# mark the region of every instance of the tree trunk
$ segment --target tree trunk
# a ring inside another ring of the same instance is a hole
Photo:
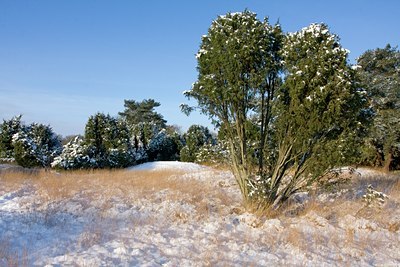
[[[390,172],[390,166],[393,159],[393,156],[391,151],[387,153],[386,152],[385,159],[385,160],[383,168],[384,172]]]
[[[235,146],[233,139],[229,140],[230,148],[231,161],[232,161],[231,165],[232,171],[239,186],[241,193],[243,197],[244,206],[246,207],[249,205],[250,201],[247,184],[249,178],[249,174],[246,167],[241,161],[242,159],[242,155],[238,156],[235,147]]]

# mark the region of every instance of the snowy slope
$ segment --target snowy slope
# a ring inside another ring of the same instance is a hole
[[[147,163],[127,171],[114,173],[110,180],[96,176],[72,177],[46,173],[40,178],[27,179],[16,187],[7,176],[0,174],[0,265],[59,266],[71,265],[86,266],[250,266],[288,265],[329,266],[345,265],[382,266],[400,266],[400,255],[398,249],[400,232],[395,223],[400,222],[400,198],[394,197],[379,211],[381,217],[391,214],[386,225],[370,216],[364,216],[363,202],[353,198],[361,198],[356,190],[351,194],[347,191],[341,195],[346,197],[335,203],[340,196],[334,193],[325,193],[326,203],[322,203],[325,208],[306,210],[294,215],[290,213],[273,218],[259,218],[244,211],[240,204],[240,195],[232,175],[225,171],[219,171],[193,164],[173,162]],[[178,170],[177,175],[171,175],[166,169]],[[106,176],[109,172],[99,173]]]
[[[154,162],[149,162],[142,164],[129,168],[129,170],[152,170],[150,171],[159,170],[179,170],[187,172],[196,171],[200,171],[205,170],[208,168],[207,167],[197,164],[188,162],[168,161],[158,161]]]

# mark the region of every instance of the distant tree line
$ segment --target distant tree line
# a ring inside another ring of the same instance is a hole
[[[89,117],[85,127],[84,136],[70,136],[63,138],[55,134],[50,126],[36,123],[25,125],[22,121],[22,116],[17,116],[0,124],[0,162],[14,162],[24,167],[51,167],[61,169],[114,168],[123,168],[149,161],[170,160],[178,160],[194,162],[216,162],[217,155],[222,149],[217,144],[216,138],[211,134],[208,128],[198,125],[191,125],[186,133],[181,134],[177,127],[168,125],[163,116],[154,110],[161,104],[152,99],[147,99],[140,102],[132,100],[125,100],[125,110],[115,117],[101,113],[97,113]]]

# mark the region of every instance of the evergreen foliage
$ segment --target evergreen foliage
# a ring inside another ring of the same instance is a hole
[[[131,153],[131,146],[128,129],[124,121],[117,120],[109,115],[101,114],[100,112],[89,118],[85,128],[85,143],[88,147],[89,155],[93,164],[91,167],[96,168],[113,167],[125,167],[132,164],[133,155]]]
[[[341,144],[344,148],[348,136],[355,135],[359,126],[363,104],[362,92],[358,90],[354,78],[354,73],[347,62],[347,51],[341,47],[338,37],[330,33],[328,27],[323,24],[313,24],[297,32],[284,36],[279,25],[271,26],[266,19],[262,22],[257,19],[256,14],[246,11],[239,13],[229,13],[224,16],[220,16],[212,23],[207,35],[202,37],[202,42],[197,56],[199,75],[191,90],[184,92],[188,98],[195,98],[201,111],[209,116],[220,131],[228,145],[232,169],[245,201],[250,206],[260,208],[271,206],[278,207],[292,194],[308,185],[328,168],[333,166],[341,159],[346,158],[353,149],[337,149]],[[183,112],[190,112],[193,107],[183,106]]]
[[[166,120],[164,120],[162,115],[153,110],[161,104],[153,99],[146,99],[140,102],[133,100],[125,100],[124,103],[125,110],[119,114],[126,122],[132,134],[141,141],[145,149],[147,149],[148,143],[160,130],[166,128]]]
[[[400,52],[397,48],[387,45],[384,49],[378,48],[374,50],[369,50],[359,57],[357,61],[359,67],[358,72],[369,97],[374,114],[373,125],[370,133],[368,137],[367,152],[367,160],[376,166],[383,166],[386,171],[394,169],[400,169],[400,73]]]
[[[80,136],[76,136],[66,143],[63,147],[62,153],[57,157],[54,160],[51,164],[52,168],[65,169],[67,170],[72,169],[77,169],[88,168],[94,165],[94,162],[91,162],[88,151],[88,147],[86,146],[82,137]]]
[[[22,115],[19,115],[14,117],[9,120],[3,120],[3,122],[0,126],[0,159],[2,160],[9,161],[13,161],[14,159],[14,146],[12,141],[13,137],[13,135],[19,133],[22,129],[22,123],[21,121]]]
[[[215,143],[210,132],[208,128],[200,125],[191,125],[183,137],[185,141],[185,145],[182,149],[180,155],[181,161],[188,162],[196,162],[197,154],[204,145],[209,144],[213,144]]]
[[[126,119],[129,125],[134,125],[138,124],[142,122],[150,122],[155,123],[158,127],[162,128],[166,128],[166,120],[164,120],[162,115],[153,110],[161,104],[153,99],[146,99],[140,102],[133,100],[124,100],[125,111],[119,113],[120,116]]]
[[[355,81],[354,72],[347,62],[348,51],[341,47],[338,37],[330,33],[328,27],[323,24],[313,24],[298,32],[287,35],[284,42],[283,53],[285,80],[280,90],[276,108],[277,114],[275,125],[276,133],[274,138],[277,143],[277,152],[276,161],[273,161],[273,170],[267,185],[270,194],[267,198],[274,202],[283,201],[294,193],[303,188],[322,175],[325,171],[346,160],[352,153],[358,150],[353,146],[349,147],[350,142],[359,130],[363,116],[362,110],[365,100]],[[282,181],[288,176],[290,170],[290,181],[283,186]]]
[[[34,123],[28,126],[21,125],[20,130],[12,136],[12,145],[14,149],[13,154],[16,162],[23,167],[49,167],[54,158],[61,153],[61,143],[57,135],[52,130],[50,126]]]
[[[223,165],[227,163],[228,163],[229,157],[229,153],[226,148],[221,142],[215,144],[207,143],[199,148],[199,149],[196,154],[195,162],[197,163],[204,164]]]
[[[23,167],[46,167],[50,166],[61,169],[104,168],[121,168],[152,160],[179,160],[179,150],[183,147],[183,138],[173,126],[166,126],[166,122],[161,115],[152,110],[160,104],[150,99],[142,102],[126,101],[126,106],[136,110],[130,113],[126,110],[122,117],[118,119],[102,113],[98,113],[90,117],[85,127],[85,133],[83,137],[77,136],[70,136],[63,139],[64,146],[61,147],[61,137],[56,136],[50,127],[36,123],[26,126],[21,123],[21,116],[15,117],[9,121],[4,121],[0,126],[0,149],[1,161],[10,161],[14,160]],[[128,121],[135,124],[130,126]]]
[[[13,135],[13,139],[14,155],[15,160],[20,166],[28,168],[36,167],[41,166],[40,160],[36,157],[36,153],[37,147],[36,145],[27,133],[27,129],[17,133]]]
[[[167,133],[166,129],[163,129],[155,135],[149,143],[148,151],[147,151],[150,161],[162,161],[175,160],[179,159],[179,153],[178,146],[174,137]]]
[[[179,159],[179,150],[181,146],[181,137],[171,126],[166,129],[157,130],[158,128],[164,126],[165,122],[159,114],[155,113],[152,109],[160,104],[152,100],[142,102],[144,103],[132,101],[128,103],[137,105],[139,117],[124,114],[120,119],[118,119],[102,113],[98,113],[90,117],[85,127],[85,133],[83,138],[79,137],[73,138],[64,146],[63,153],[53,161],[52,167],[67,169],[90,168],[121,168],[145,162],[149,160],[175,160]],[[147,118],[152,118],[158,122],[139,121]],[[156,116],[144,115],[140,112],[149,112]],[[129,125],[128,120],[138,124],[133,125]]]
[[[247,11],[241,13],[229,13],[224,16],[220,16],[213,22],[206,35],[202,37],[202,42],[197,56],[199,75],[191,90],[184,92],[186,96],[197,100],[202,113],[209,115],[215,125],[223,132],[229,147],[232,169],[246,203],[250,202],[248,182],[252,177],[252,160],[249,151],[250,145],[248,137],[248,127],[251,123],[249,118],[253,113],[259,115],[260,129],[259,146],[264,146],[259,149],[260,154],[264,152],[265,137],[271,117],[271,104],[276,85],[279,80],[280,63],[278,54],[282,35],[279,25],[273,26],[269,25],[267,19],[263,22],[259,21],[254,13]],[[191,108],[183,105],[183,112],[189,112]]]

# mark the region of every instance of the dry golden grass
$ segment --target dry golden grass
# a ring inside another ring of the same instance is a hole
[[[53,200],[69,198],[80,192],[84,192],[88,190],[96,192],[107,192],[108,196],[126,194],[132,189],[146,193],[150,191],[158,191],[164,189],[177,189],[178,186],[175,181],[168,179],[179,174],[177,171],[135,171],[113,170],[95,170],[93,171],[79,171],[63,172],[59,173],[51,171],[40,171],[32,173],[20,172],[21,171],[4,172],[0,173],[0,179],[5,190],[11,191],[19,188],[24,183],[29,183],[35,186],[43,195]]]
[[[283,240],[282,240],[284,244],[287,243],[302,250],[307,248],[307,241],[304,235],[298,228],[294,227],[288,227],[283,234]]]
[[[81,202],[85,198],[88,202],[81,205],[89,205],[95,201],[99,206],[98,208],[105,213],[110,209],[114,202],[109,200],[116,198],[123,203],[130,203],[139,199],[160,202],[167,200],[174,201],[183,201],[196,207],[197,218],[208,218],[211,212],[221,214],[223,209],[221,207],[227,206],[231,205],[233,200],[224,192],[223,188],[213,186],[197,179],[180,179],[184,172],[175,170],[136,171],[118,170],[62,171],[64,172],[44,171],[27,172],[15,170],[0,173],[1,189],[5,192],[16,190],[28,182],[35,190],[35,195],[45,203],[63,201],[71,199],[78,195]],[[185,216],[178,211],[175,220],[185,221],[187,216]],[[167,190],[165,195],[157,195],[157,193]],[[208,175],[215,175],[212,172]]]
[[[29,182],[32,178],[37,176],[38,175],[38,171],[32,171],[10,170],[0,170],[0,193],[3,192],[8,192],[16,190],[20,188],[22,184],[26,183],[24,182]]]
[[[130,208],[143,202],[158,204],[164,201],[169,201],[178,203],[171,210],[168,220],[178,224],[185,224],[195,220],[206,220],[213,216],[222,218],[230,213],[240,214],[245,211],[233,196],[227,193],[225,184],[219,184],[217,179],[213,184],[209,178],[205,182],[198,179],[191,179],[190,175],[182,178],[184,172],[172,170],[145,171],[107,170],[57,172],[49,171],[40,171],[28,172],[15,170],[0,173],[0,191],[10,192],[27,184],[34,189],[34,193],[45,202],[55,202],[73,199],[83,205],[88,205],[84,209],[94,205],[98,214],[94,221],[88,225],[75,241],[84,249],[109,239],[107,235],[116,232],[119,226],[113,223],[109,212],[117,204],[123,204]],[[338,234],[331,236],[323,230],[325,226],[313,222],[309,214],[314,213],[324,218],[333,226],[337,227],[337,221],[347,215],[351,215],[357,218],[365,218],[376,223],[392,232],[399,231],[400,223],[389,220],[392,211],[400,208],[400,182],[398,176],[382,177],[377,176],[367,178],[355,177],[348,183],[341,185],[345,188],[351,188],[355,190],[365,189],[368,184],[373,184],[377,190],[382,191],[389,195],[389,200],[381,210],[377,208],[372,210],[364,209],[365,205],[361,198],[355,199],[348,199],[344,196],[336,199],[332,202],[325,201],[321,203],[312,196],[310,200],[297,209],[294,216],[285,216],[285,211],[290,210],[297,203],[289,204],[281,210],[266,210],[258,216],[266,218],[277,218],[284,223],[284,230],[255,237],[249,233],[242,234],[239,242],[250,243],[258,242],[272,253],[279,250],[278,244],[289,245],[301,251],[308,251],[317,252],[318,246],[333,247],[335,257],[344,264],[343,259],[351,256],[340,253],[342,247],[354,248],[362,255],[363,251],[371,250],[376,251],[382,243],[373,236],[366,235],[361,237],[352,229],[338,229]],[[210,241],[211,245],[204,253],[204,264],[214,265],[220,262],[217,248],[229,242],[219,235]],[[156,212],[140,216],[134,216],[127,218],[129,226],[134,230],[141,229],[143,225],[154,225],[159,218]],[[21,256],[6,250],[8,244],[0,242],[0,257],[7,257],[8,265],[21,265]],[[309,222],[316,230],[311,234],[303,229],[301,225],[290,224],[299,220],[293,217],[305,217],[300,219]],[[195,214],[190,214],[184,209],[180,209],[179,203],[193,205]],[[217,172],[208,172],[203,175],[217,176]],[[107,223],[107,231],[103,230]],[[48,214],[51,218],[51,208]]]

